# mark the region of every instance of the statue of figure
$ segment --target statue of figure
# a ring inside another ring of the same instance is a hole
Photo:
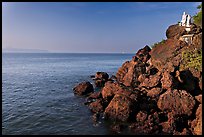
[[[186,24],[186,16],[187,16],[185,12],[183,12],[181,23],[181,26],[185,26]]]
[[[190,27],[190,24],[191,18],[189,14],[187,14],[186,21],[186,27]]]

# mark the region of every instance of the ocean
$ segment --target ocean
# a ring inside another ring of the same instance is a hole
[[[132,59],[133,54],[114,54],[90,53],[92,54],[84,53],[2,53],[2,134],[6,135],[8,134],[21,135],[25,134],[40,135],[65,135],[105,135],[110,134],[109,124],[105,121],[101,121],[96,124],[92,121],[92,112],[84,104],[85,98],[74,95],[72,88],[82,81],[90,81],[93,85],[93,80],[89,77],[99,71],[107,72],[110,76],[115,75],[119,67],[121,67],[124,62]]]

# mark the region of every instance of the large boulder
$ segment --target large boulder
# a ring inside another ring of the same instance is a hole
[[[131,117],[135,114],[133,114],[135,109],[134,108],[135,106],[133,100],[127,96],[120,94],[116,94],[109,104],[106,108],[104,113],[104,117],[107,119],[109,119],[119,121],[127,121],[131,119]]]
[[[94,91],[93,86],[90,82],[86,81],[84,82],[83,82],[79,84],[73,88],[74,94],[81,95],[86,95]]]
[[[131,96],[129,95],[133,94],[133,91],[131,91],[125,87],[116,82],[113,82],[109,81],[107,82],[106,82],[104,87],[103,88],[101,94],[102,92],[102,95],[103,99],[109,102],[113,97],[115,94],[122,94],[126,96]]]
[[[190,116],[195,105],[195,101],[193,96],[185,91],[186,90],[181,90],[173,89],[175,90],[168,89],[164,94],[160,95],[159,99],[157,103],[158,108],[162,110],[163,111],[173,112],[176,115],[185,115]]]
[[[179,26],[178,24],[174,24],[174,25],[169,26],[167,30],[166,31],[166,36],[168,39],[171,38],[175,39],[179,39],[179,37],[187,33],[185,29],[185,26]]]

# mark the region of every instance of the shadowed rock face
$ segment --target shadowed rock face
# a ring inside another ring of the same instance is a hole
[[[83,82],[79,84],[73,88],[74,93],[78,95],[88,95],[86,94],[90,93],[94,91],[93,86],[90,82]]]

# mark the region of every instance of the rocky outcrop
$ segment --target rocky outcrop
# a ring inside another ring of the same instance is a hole
[[[117,73],[116,74],[116,75],[118,82],[122,83],[126,86],[130,86],[135,87],[139,85],[140,84],[140,80],[138,80],[138,78],[141,74],[145,74],[146,72],[147,62],[150,58],[151,57],[149,53],[151,50],[149,46],[145,46],[144,48],[140,49],[132,59],[131,61],[127,61],[119,68]]]
[[[83,82],[79,84],[73,88],[74,94],[81,95],[88,95],[86,94],[90,93],[94,91],[93,86],[90,82]]]
[[[193,24],[190,32],[186,32],[185,28],[177,25],[172,25],[166,30],[167,40],[158,44],[151,49],[149,46],[139,49],[137,53],[132,58],[132,60],[125,62],[118,70],[115,76],[109,77],[107,73],[103,72],[97,72],[95,76],[91,76],[94,80],[96,87],[100,87],[99,92],[93,92],[93,86],[86,82],[78,85],[74,88],[74,92],[80,95],[88,95],[85,105],[87,105],[93,114],[93,121],[98,122],[102,115],[105,120],[110,120],[112,124],[109,128],[113,134],[121,134],[125,129],[131,132],[131,134],[146,134],[189,135],[202,135],[202,69],[198,69],[199,62],[194,60],[196,59],[200,60],[202,57],[199,56],[202,52],[202,33],[201,29]],[[185,34],[193,34],[192,43],[190,44],[180,40],[180,37]],[[195,51],[198,56],[194,56]],[[192,54],[193,58],[189,58]],[[193,66],[195,62],[196,67]]]

